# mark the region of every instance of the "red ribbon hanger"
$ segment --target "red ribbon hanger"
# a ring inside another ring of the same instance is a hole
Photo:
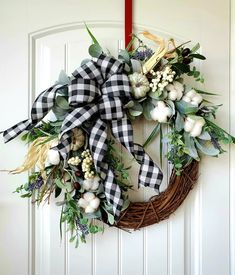
[[[125,0],[125,47],[127,47],[132,38],[131,36],[132,32],[132,0]]]

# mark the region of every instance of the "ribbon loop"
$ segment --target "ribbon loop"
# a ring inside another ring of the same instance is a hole
[[[89,140],[89,144],[96,170],[102,179],[107,200],[112,206],[113,212],[116,220],[119,216],[123,203],[120,186],[116,182],[114,174],[106,159],[108,150],[107,139],[108,128],[111,128],[112,134],[135,158],[140,165],[139,178],[139,185],[149,186],[158,191],[162,178],[162,173],[159,169],[145,152],[143,147],[133,142],[133,129],[123,110],[123,105],[131,99],[131,89],[128,77],[124,71],[124,64],[114,58],[101,54],[96,61],[89,61],[74,71],[71,79],[71,83],[67,85],[56,85],[51,87],[38,96],[33,105],[31,115],[31,119],[21,122],[4,132],[5,141],[11,140],[24,130],[34,126],[37,123],[47,114],[54,105],[56,93],[59,89],[68,86],[68,101],[73,110],[66,115],[63,122],[60,133],[60,143],[52,149],[59,151],[62,158],[66,159],[70,151],[72,129],[79,127],[87,120],[93,120],[93,125],[90,132]]]

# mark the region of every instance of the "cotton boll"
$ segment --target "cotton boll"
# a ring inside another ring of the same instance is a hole
[[[200,104],[203,99],[201,95],[197,93],[192,99],[192,101],[198,104]]]
[[[175,101],[177,98],[177,93],[174,89],[174,91],[170,91],[168,94],[168,98],[173,101]]]
[[[195,137],[199,136],[201,134],[202,130],[202,126],[198,124],[195,124],[195,125],[190,133],[190,136]]]
[[[194,89],[191,89],[190,91],[186,93],[187,97],[191,98],[190,99],[194,97],[197,93]]]
[[[60,156],[58,151],[51,149],[50,149],[47,154],[47,159],[50,164],[54,165],[58,165],[60,162]]]
[[[184,128],[185,132],[189,132],[192,131],[193,127],[194,127],[195,121],[192,119],[188,117],[188,119],[187,117],[184,125]]]
[[[176,100],[180,100],[182,97],[183,96],[183,92],[180,90],[179,89]]]
[[[185,96],[187,95],[183,96],[182,100],[188,103],[190,103],[191,99],[187,96]]]
[[[90,212],[90,214],[95,212],[95,209],[89,205],[85,208],[85,213],[89,214]]]
[[[95,194],[90,192],[86,192],[83,196],[84,199],[89,202],[95,198]]]
[[[155,121],[157,121],[159,116],[159,111],[156,106],[150,113],[151,118]]]
[[[96,197],[96,198],[91,201],[89,205],[90,206],[95,209],[97,209],[99,207],[100,203],[100,199]]]
[[[93,184],[92,182],[91,190],[93,190],[93,191],[97,189],[98,189],[100,182],[100,178],[97,176],[96,175],[93,179]]]
[[[170,117],[172,115],[172,111],[171,108],[167,107],[165,109],[165,115],[166,113],[167,117]]]
[[[88,205],[89,204],[88,201],[83,198],[80,198],[78,201],[78,205],[83,208],[85,209]]]
[[[93,182],[92,179],[87,179],[83,181],[83,185],[82,185],[85,190],[90,190],[92,186]]]

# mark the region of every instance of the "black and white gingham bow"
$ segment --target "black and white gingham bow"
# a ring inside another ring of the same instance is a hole
[[[68,86],[69,98],[69,103],[73,110],[66,115],[62,125],[60,139],[60,144],[52,149],[58,150],[63,158],[66,158],[70,150],[71,136],[71,130],[82,125],[86,121],[90,119],[94,121],[89,138],[89,144],[91,152],[93,156],[95,167],[103,181],[106,198],[112,206],[114,215],[116,219],[119,217],[123,202],[119,185],[116,183],[114,173],[110,168],[106,161],[108,128],[110,128],[113,135],[135,158],[140,165],[139,176],[139,185],[148,186],[153,188],[158,191],[163,175],[161,171],[145,152],[142,146],[133,142],[133,129],[123,110],[123,105],[131,99],[131,90],[128,78],[124,71],[124,64],[113,58],[101,54],[96,62],[90,61],[78,68],[72,75],[71,82]],[[55,85],[39,95],[33,105],[31,115],[31,119],[21,122],[4,132],[4,137],[6,142],[12,139],[26,129],[30,129],[39,121],[44,117],[53,106],[56,92],[64,86],[60,85]]]

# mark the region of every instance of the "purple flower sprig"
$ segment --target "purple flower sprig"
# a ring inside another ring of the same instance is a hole
[[[139,48],[133,53],[132,58],[140,61],[144,61],[150,58],[153,54],[154,53],[152,49],[147,47],[145,48],[141,48],[143,47]]]

